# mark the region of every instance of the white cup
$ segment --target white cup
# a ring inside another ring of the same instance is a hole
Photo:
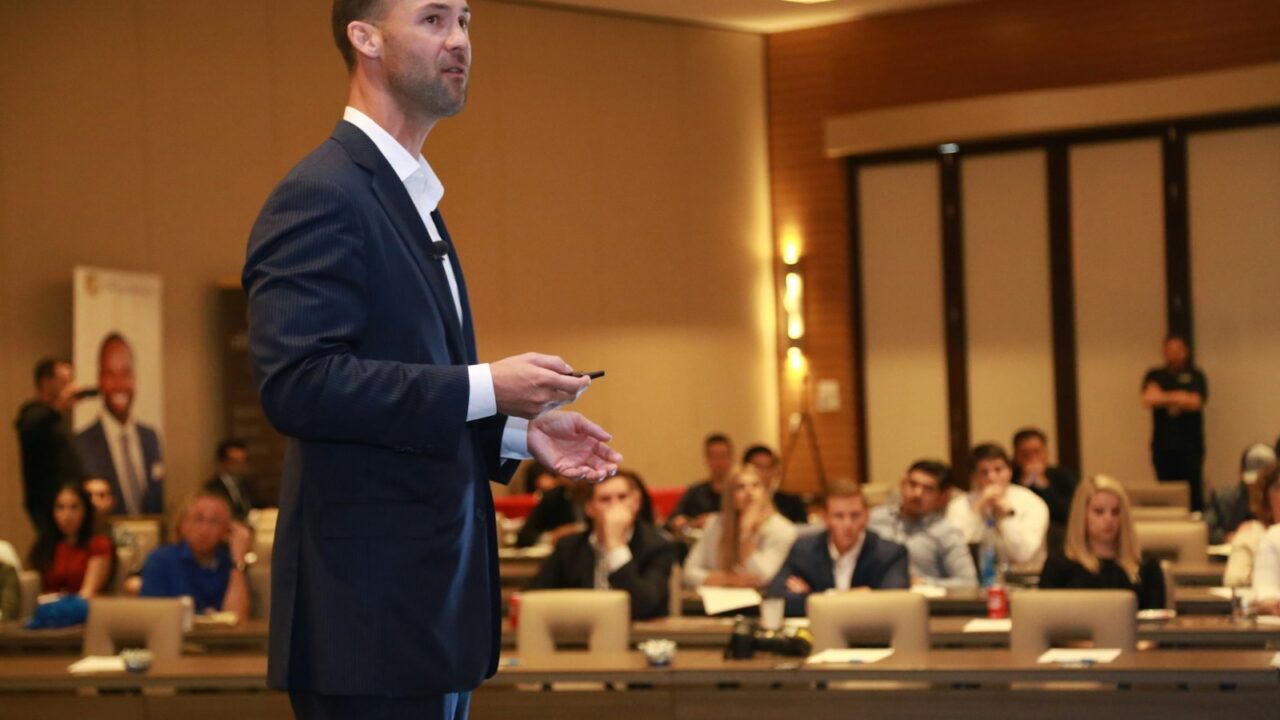
[[[767,598],[762,601],[760,613],[761,619],[761,625],[765,630],[772,631],[777,631],[781,629],[784,623],[785,611],[785,600],[782,598]]]

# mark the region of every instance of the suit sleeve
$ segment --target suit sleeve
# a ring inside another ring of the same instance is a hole
[[[470,387],[466,367],[415,364],[357,356],[370,311],[366,237],[355,202],[337,185],[292,177],[283,182],[269,198],[251,234],[243,280],[249,299],[249,353],[266,415],[282,433],[302,440],[362,443],[451,460],[456,453],[465,424]]]
[[[893,551],[889,556],[884,576],[878,589],[906,589],[910,588],[909,556],[905,547],[895,544]]]
[[[668,614],[669,587],[671,571],[675,558],[675,548],[668,543],[664,544],[643,556],[637,556],[610,575],[609,580],[611,587],[628,591],[630,595],[632,620],[637,620],[664,616]]]
[[[793,575],[800,576],[805,579],[797,563],[797,545],[793,545],[781,567],[770,583],[767,590],[767,597],[782,597],[785,601],[786,615],[790,617],[804,617],[807,613],[806,605],[808,593],[793,593],[788,591],[786,587],[786,580]]]

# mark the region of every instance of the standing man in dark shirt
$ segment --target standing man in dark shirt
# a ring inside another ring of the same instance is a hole
[[[1049,464],[1047,435],[1038,428],[1029,427],[1021,429],[1014,434],[1012,442],[1014,466],[1013,482],[1028,488],[1043,500],[1049,508],[1050,521],[1046,542],[1048,551],[1053,552],[1061,549],[1074,493],[1078,484],[1078,477],[1074,471]]]
[[[1202,472],[1204,452],[1203,407],[1208,399],[1207,381],[1203,372],[1192,364],[1189,347],[1185,338],[1171,333],[1164,341],[1165,366],[1148,370],[1143,380],[1142,403],[1153,411],[1152,457],[1157,479],[1162,481],[1185,480],[1189,483],[1192,511],[1202,511],[1204,507]]]
[[[62,359],[46,358],[38,362],[34,370],[36,397],[22,405],[15,423],[19,439],[24,487],[24,505],[38,533],[52,516],[54,497],[64,483],[78,480],[81,473],[79,462],[73,449],[65,416],[74,403],[79,388],[73,381],[73,370],[70,363]]]
[[[687,527],[702,528],[711,514],[719,512],[721,505],[721,492],[734,467],[734,451],[732,442],[725,434],[713,433],[704,440],[704,457],[710,477],[691,486],[680,498],[667,521],[667,526],[673,533],[682,533]]]

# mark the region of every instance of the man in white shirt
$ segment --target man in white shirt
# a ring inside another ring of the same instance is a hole
[[[420,152],[436,122],[462,111],[471,70],[470,10],[464,0],[333,0],[332,33],[350,74],[348,106],[330,138],[300,162],[271,193],[250,234],[243,283],[250,301],[249,354],[266,416],[289,439],[273,553],[268,685],[287,690],[298,718],[466,718],[471,690],[496,671],[500,642],[501,601],[491,480],[508,481],[519,459],[531,456],[570,480],[598,481],[615,473],[621,456],[606,445],[612,436],[577,413],[555,411],[576,399],[590,384],[559,357],[531,353],[480,364],[462,267],[438,206],[445,189]]]
[[[906,547],[882,538],[867,529],[869,514],[866,499],[858,485],[848,480],[836,480],[829,483],[824,499],[824,520],[826,531],[797,539],[781,569],[770,584],[768,594],[772,597],[785,597],[787,616],[804,616],[809,593],[858,589],[900,589],[909,587],[909,559]]]
[[[954,495],[946,509],[946,519],[961,530],[970,544],[981,542],[986,517],[994,517],[1000,538],[1000,547],[1006,561],[1012,563],[1028,563],[1043,560],[1050,511],[1044,501],[1032,491],[1020,485],[1012,484],[1012,464],[1004,449],[993,443],[977,445],[971,453],[970,489],[967,493]]]
[[[105,336],[100,346],[98,379],[103,411],[97,421],[76,435],[73,443],[81,462],[85,476],[105,479],[111,485],[116,511],[127,515],[158,514],[164,512],[163,495],[164,470],[159,436],[153,428],[137,420],[132,413],[136,391],[135,368],[132,349],[126,338],[117,332]]]

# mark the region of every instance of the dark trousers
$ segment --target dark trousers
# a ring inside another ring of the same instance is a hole
[[[1157,479],[1163,481],[1184,480],[1189,484],[1191,511],[1204,511],[1203,479],[1202,478],[1204,454],[1203,449],[1158,448],[1152,447],[1152,459]]]
[[[290,700],[295,717],[299,720],[467,720],[471,692],[448,693],[440,695],[397,697],[326,695],[301,691],[290,691]]]

